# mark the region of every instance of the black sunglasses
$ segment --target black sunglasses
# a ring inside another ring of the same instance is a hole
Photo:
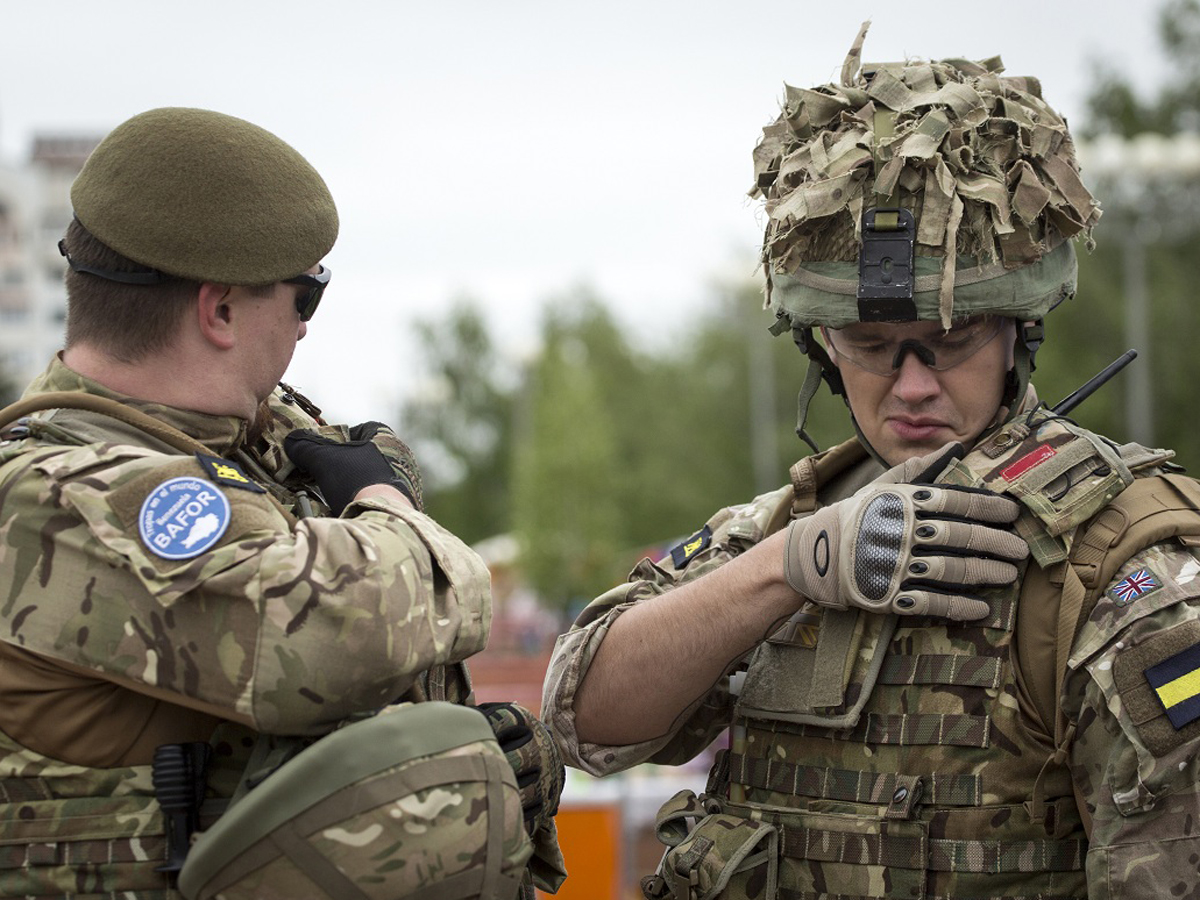
[[[302,286],[309,289],[296,297],[295,305],[301,321],[306,322],[312,318],[319,305],[326,287],[331,279],[331,270],[321,264],[318,272],[314,274],[302,274],[292,278],[284,279],[282,283]]]

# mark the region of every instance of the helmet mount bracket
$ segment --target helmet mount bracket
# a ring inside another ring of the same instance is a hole
[[[917,320],[917,309],[913,297],[914,285],[915,221],[911,211],[903,208],[871,208],[864,211],[859,259],[859,275],[857,293],[859,320],[865,322],[892,322]]]

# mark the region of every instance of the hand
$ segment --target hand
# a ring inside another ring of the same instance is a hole
[[[421,472],[411,449],[389,427],[374,421],[353,426],[349,430],[350,442],[370,441],[380,452],[392,467],[394,477],[391,484],[405,494],[417,510],[423,511],[423,488]]]
[[[1016,520],[1020,508],[1016,501],[984,489],[931,484],[948,463],[966,452],[960,443],[927,456],[914,458],[892,469],[853,496],[791,523],[788,529],[784,570],[790,587],[821,606],[839,609],[854,606],[877,612],[940,616],[955,620],[975,620],[987,614],[990,607],[971,592],[982,586],[1010,584],[1019,575],[1015,564],[1029,555],[1026,542],[1005,526]]]
[[[284,440],[284,450],[293,463],[316,481],[334,515],[339,515],[360,490],[371,485],[382,484],[394,486],[404,494],[418,510],[423,509],[420,471],[410,450],[390,429],[378,422],[367,422],[349,429],[350,441],[341,442],[307,430],[293,430]]]
[[[527,709],[517,704],[508,702],[492,702],[478,705],[496,735],[499,744],[514,772],[520,792],[526,830],[531,837],[550,822],[556,813],[565,778],[565,769],[552,736],[547,727]]]

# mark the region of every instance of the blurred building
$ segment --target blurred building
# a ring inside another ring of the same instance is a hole
[[[63,136],[41,135],[34,138],[28,159],[16,165],[0,160],[0,374],[21,387],[44,368],[48,358],[61,347],[65,317],[64,262],[56,247],[72,215],[68,188],[100,136]]]

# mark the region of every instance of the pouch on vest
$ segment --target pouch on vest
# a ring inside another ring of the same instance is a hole
[[[514,900],[532,847],[524,829],[519,795],[514,776],[485,718],[476,710],[442,701],[391,706],[369,719],[351,724],[313,743],[254,788],[193,844],[179,878],[179,890],[189,900],[292,900],[297,897],[348,900],[393,900],[435,896],[442,900]]]
[[[710,900],[722,894],[726,896],[775,898],[779,853],[779,835],[775,826],[716,811],[707,814],[693,792],[685,791],[675,796],[658,815],[659,836],[671,845],[663,856],[657,875],[642,882],[646,897],[679,900]],[[698,822],[689,831],[683,818],[698,817]]]
[[[763,718],[835,728],[854,727],[876,681],[897,622],[895,615],[867,614],[857,610],[825,610],[808,603],[804,608],[756,648],[750,659],[748,671],[737,704],[736,714],[749,718]]]
[[[773,827],[779,834],[778,894],[728,895],[742,897],[812,897],[837,895],[842,897],[919,900],[928,896],[930,869],[953,866],[955,862],[941,859],[940,844],[954,845],[958,842],[930,840],[926,823],[915,820],[776,808],[766,810],[736,803],[725,803],[726,815],[744,822],[753,813],[757,825]]]

